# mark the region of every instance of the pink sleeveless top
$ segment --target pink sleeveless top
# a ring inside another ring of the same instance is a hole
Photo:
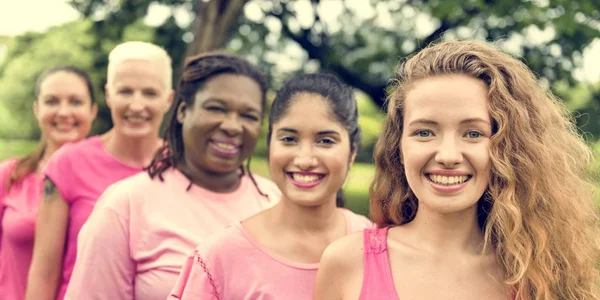
[[[374,300],[378,299],[399,300],[394,284],[391,272],[389,258],[387,248],[387,233],[388,227],[383,228],[364,229],[364,273],[363,282],[360,295],[359,300]]]
[[[387,247],[387,232],[389,227],[384,228],[370,228],[364,230],[364,276],[359,300],[377,300],[381,299],[394,300],[400,300],[395,288],[393,280]],[[509,299],[515,300],[516,296],[513,290]]]

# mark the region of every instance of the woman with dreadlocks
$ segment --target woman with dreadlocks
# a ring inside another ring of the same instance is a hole
[[[253,215],[275,203],[281,194],[272,181],[250,174],[249,161],[258,139],[266,101],[267,80],[256,67],[240,57],[219,53],[211,53],[192,58],[186,63],[165,137],[165,146],[158,150],[147,171],[113,185],[104,193],[80,234],[78,258],[66,299],[132,299],[143,300],[166,299],[177,278],[185,259],[204,238],[234,222]]]

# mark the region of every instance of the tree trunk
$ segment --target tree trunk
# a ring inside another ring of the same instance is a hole
[[[206,52],[217,50],[224,47],[235,24],[238,17],[242,12],[243,7],[248,0],[198,0],[193,27],[194,39],[188,46],[187,51],[187,56],[191,56]]]

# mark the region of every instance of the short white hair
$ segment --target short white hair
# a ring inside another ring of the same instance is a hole
[[[109,57],[107,73],[107,84],[110,86],[114,77],[118,65],[123,62],[129,60],[144,60],[155,64],[162,68],[164,77],[166,90],[172,90],[172,72],[171,59],[167,52],[162,48],[151,43],[136,41],[130,41],[119,44],[110,52]]]

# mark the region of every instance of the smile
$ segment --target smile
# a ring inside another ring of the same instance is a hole
[[[228,143],[214,141],[210,141],[209,143],[210,147],[217,156],[224,158],[232,158],[238,155],[240,151],[241,147]]]
[[[138,116],[127,116],[124,118],[128,123],[135,124],[140,124],[148,121],[149,119],[150,118],[146,118]]]
[[[447,176],[432,174],[428,174],[427,176],[429,180],[437,184],[446,185],[454,185],[461,184],[465,182],[470,179],[470,176],[466,175],[458,176]]]
[[[62,131],[69,131],[77,127],[77,124],[63,123],[57,123],[55,122],[52,124],[57,130]]]
[[[286,172],[287,175],[291,180],[293,184],[300,188],[310,188],[314,187],[318,185],[322,182],[326,175],[317,173],[309,172]]]
[[[439,193],[446,194],[453,194],[458,192],[465,188],[473,176],[472,175],[464,174],[456,175],[452,174],[444,175],[428,173],[425,176],[433,189]]]

